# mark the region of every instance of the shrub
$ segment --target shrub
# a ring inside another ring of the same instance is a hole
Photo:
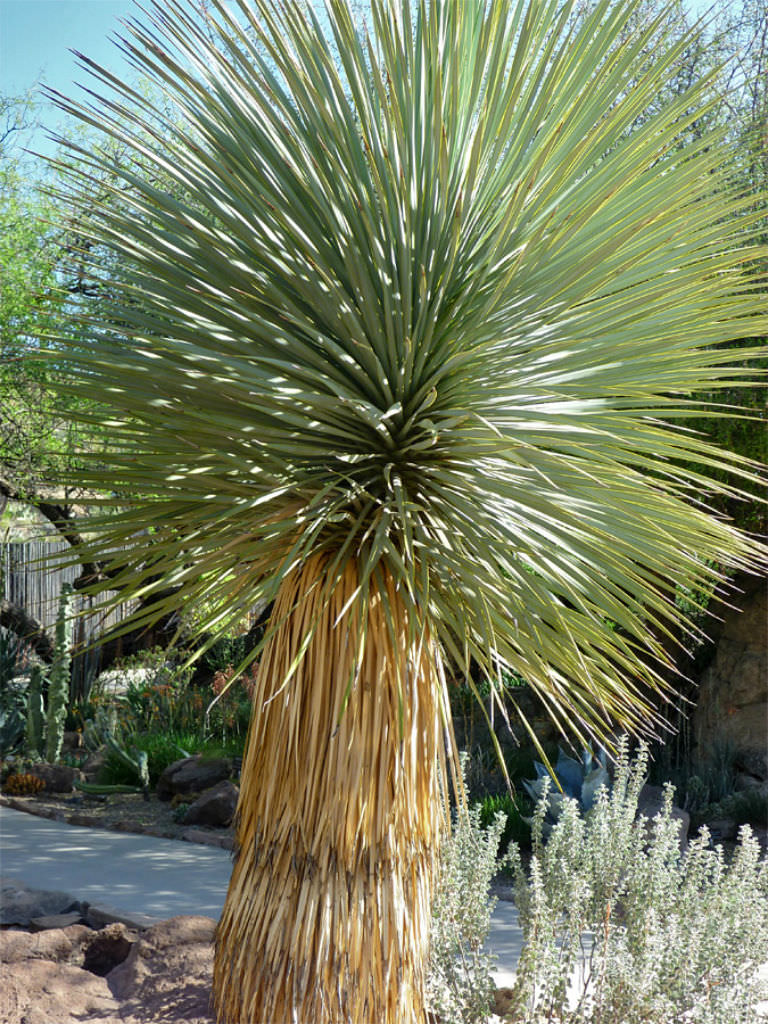
[[[565,799],[562,814],[545,844],[541,835],[547,799],[538,804],[533,821],[534,853],[527,876],[514,847],[517,904],[525,939],[514,992],[516,1023],[529,1024],[557,1021],[581,1024],[753,1024],[758,997],[757,969],[768,957],[768,863],[759,860],[759,846],[746,825],[730,864],[719,847],[713,849],[705,828],[680,856],[677,825],[671,817],[673,788],[667,787],[665,806],[650,826],[635,813],[647,765],[647,751],[643,748],[630,766],[625,741],[621,742],[613,790],[600,789],[591,814],[583,819],[574,800]]]
[[[172,763],[189,754],[188,749],[181,746],[173,735],[162,735],[153,733],[127,735],[121,742],[132,754],[146,753],[147,757],[149,784],[154,787],[163,771]],[[106,784],[121,785],[136,785],[136,773],[116,752],[110,751],[99,774],[99,781]]]
[[[460,808],[454,813],[452,830],[442,846],[438,881],[433,898],[430,959],[427,987],[427,1006],[442,1024],[471,1024],[488,1020],[494,988],[491,972],[495,958],[482,949],[490,928],[490,917],[495,901],[488,898],[491,880],[503,864],[498,858],[499,845],[504,827],[504,814],[499,812],[490,826],[484,830],[480,818],[480,806]]]

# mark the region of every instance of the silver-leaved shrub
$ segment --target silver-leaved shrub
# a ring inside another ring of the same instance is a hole
[[[442,1024],[479,1024],[488,1020],[493,998],[494,984],[491,974],[496,958],[483,949],[490,927],[490,919],[495,901],[490,895],[491,881],[503,863],[498,858],[498,849],[505,822],[504,814],[499,812],[490,827],[483,829],[480,822],[480,804],[472,808],[458,808],[453,815],[452,828],[441,849],[438,882],[433,896],[430,962],[427,980],[427,1007]],[[467,763],[462,761],[462,775]]]
[[[514,1010],[507,1019],[527,1024],[757,1024],[756,1005],[762,996],[757,971],[768,959],[768,867],[748,826],[742,827],[734,855],[727,861],[721,847],[713,848],[705,828],[681,856],[678,824],[671,816],[673,789],[667,786],[665,806],[651,823],[637,815],[638,796],[646,774],[648,752],[642,749],[630,764],[627,742],[621,742],[612,791],[600,790],[592,810],[582,818],[575,800],[565,800],[562,815],[545,842],[541,834],[546,811],[546,794],[538,805],[533,824],[534,853],[528,871],[524,871],[518,847],[512,847],[517,905],[525,940],[514,991]]]

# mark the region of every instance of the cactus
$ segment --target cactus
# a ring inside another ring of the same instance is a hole
[[[3,793],[10,795],[23,796],[34,795],[45,789],[45,782],[36,776],[28,773],[24,773],[20,774],[16,773],[11,775],[7,778],[3,787]]]
[[[70,615],[70,608],[72,589],[69,584],[64,584],[61,590],[55,630],[55,645],[54,658],[49,677],[46,734],[46,760],[50,763],[55,763],[59,758],[62,745],[67,706],[69,698],[69,686],[72,634],[72,623]]]
[[[28,691],[26,726],[27,753],[30,758],[36,760],[41,757],[43,745],[43,711],[42,688],[42,669],[38,663],[32,666]]]
[[[112,732],[105,732],[105,744],[126,764],[134,770],[138,778],[145,799],[149,800],[149,789],[150,783],[148,765],[148,754],[144,751],[134,751],[135,757],[131,756],[119,743]]]
[[[597,791],[602,785],[610,790],[611,782],[607,767],[607,755],[603,749],[595,760],[590,751],[584,750],[580,761],[568,756],[560,748],[554,774],[563,792],[556,791],[548,784],[549,774],[544,765],[539,762],[533,762],[538,776],[535,780],[523,780],[523,785],[536,804],[546,795],[547,809],[543,827],[543,834],[547,836],[558,819],[562,810],[564,798],[569,797],[578,801],[582,814],[592,809]],[[530,824],[532,819],[524,818]]]

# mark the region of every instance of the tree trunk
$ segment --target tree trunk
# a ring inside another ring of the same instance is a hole
[[[438,667],[429,637],[410,639],[403,601],[387,577],[385,603],[374,590],[367,608],[364,645],[358,654],[359,599],[353,599],[358,583],[357,568],[350,564],[323,608],[326,565],[316,557],[284,582],[271,619],[277,625],[260,663],[237,817],[237,855],[217,938],[213,991],[220,1020],[232,1024],[424,1024],[423,984],[428,952],[431,895],[440,835],[445,825],[441,787],[446,783]],[[312,624],[316,627],[303,657],[294,665]]]

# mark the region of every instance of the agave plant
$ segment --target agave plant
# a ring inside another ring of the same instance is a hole
[[[592,809],[597,792],[602,787],[610,789],[611,781],[607,765],[607,753],[603,747],[595,759],[589,749],[584,749],[579,760],[567,755],[560,747],[553,774],[557,784],[557,789],[552,788],[550,771],[542,762],[534,761],[536,779],[523,781],[523,786],[536,805],[545,798],[547,807],[546,816],[543,821],[544,835],[548,834],[560,816],[565,798],[569,798],[578,802],[581,812],[585,814]],[[533,819],[524,819],[530,823]]]
[[[60,105],[132,157],[114,167],[108,146],[74,153],[68,201],[89,225],[91,250],[108,249],[116,275],[94,323],[83,314],[68,343],[66,391],[101,403],[115,451],[107,468],[92,460],[77,472],[78,486],[114,495],[87,524],[91,556],[111,569],[91,592],[139,598],[138,624],[194,604],[201,630],[222,634],[251,607],[275,602],[260,659],[238,814],[238,851],[217,941],[214,987],[219,1016],[226,1021],[420,1022],[432,882],[443,820],[445,663],[468,677],[473,662],[493,679],[514,671],[541,696],[558,725],[584,742],[619,725],[635,733],[648,726],[665,656],[662,641],[681,621],[674,588],[700,588],[731,568],[758,564],[765,549],[708,511],[706,493],[735,495],[755,467],[675,425],[695,407],[693,395],[751,381],[749,347],[734,354],[720,343],[766,331],[758,282],[749,273],[754,210],[729,190],[724,139],[688,131],[712,98],[706,81],[655,110],[655,99],[685,41],[671,43],[657,23],[624,33],[637,2],[600,0],[580,19],[560,0],[373,0],[367,25],[355,25],[347,0],[328,0],[321,18],[312,7],[275,0],[209,0],[206,25],[183,0],[166,0],[128,24],[122,49],[164,95],[163,105],[85,60],[100,85],[87,103],[59,98]],[[94,202],[90,179],[107,170],[118,183],[113,196]],[[712,469],[731,471],[730,484],[709,481]]]

